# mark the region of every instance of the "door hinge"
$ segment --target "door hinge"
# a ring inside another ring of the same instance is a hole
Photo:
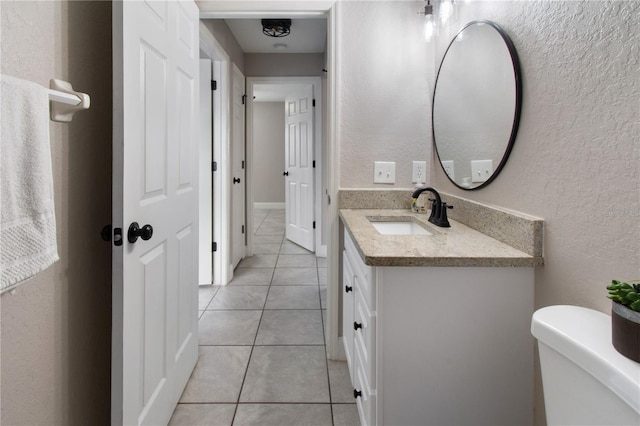
[[[242,234],[246,233],[245,232],[245,227],[246,226],[242,225]]]
[[[316,166],[316,162],[314,159],[312,162],[312,168],[315,168]]]
[[[242,96],[242,104],[244,105],[246,101],[247,96],[245,95],[247,94],[243,95]]]
[[[216,252],[217,250],[217,242],[212,242],[212,252]]]
[[[313,221],[313,229],[316,229],[316,223],[317,222]]]
[[[211,82],[211,90],[213,91],[217,90],[217,81],[213,80]]]
[[[316,101],[314,98],[312,101],[312,106],[315,107],[316,107]]]
[[[217,162],[213,161],[215,162],[212,162],[212,172],[218,171],[217,170]]]
[[[245,163],[244,159],[241,163],[241,168],[244,169],[245,169]]]

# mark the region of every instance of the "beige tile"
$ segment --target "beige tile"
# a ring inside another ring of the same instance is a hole
[[[252,256],[242,259],[237,268],[252,267],[274,267],[278,258],[278,255],[262,254],[256,254]]]
[[[236,404],[178,404],[169,423],[169,426],[193,426],[197,425],[226,426],[231,426],[236,408]]]
[[[324,403],[329,402],[329,397],[325,350],[324,346],[255,346],[253,352],[240,398],[240,402],[271,402]]]
[[[321,311],[317,310],[266,310],[262,317],[256,341],[256,345],[324,345],[324,335],[322,325],[322,318]]]
[[[240,392],[244,375],[248,364],[251,351],[251,346],[199,346],[199,359],[179,402],[186,403],[206,403],[210,402],[235,403]]]
[[[284,236],[282,235],[254,235],[253,240],[254,244],[280,244],[283,242]]]
[[[199,345],[253,345],[255,340],[256,335],[262,314],[262,310],[210,310],[205,312],[199,322]]]
[[[254,244],[254,254],[279,254],[281,246],[280,244]]]
[[[345,361],[338,361],[328,360],[329,377],[332,400],[335,403],[354,403],[354,399],[353,392],[354,388],[351,382],[347,362]]]
[[[261,426],[332,426],[331,407],[329,404],[239,404],[234,423],[234,426],[248,426],[252,425]]]
[[[327,269],[325,268],[318,268],[318,275],[319,285],[323,285],[326,286],[327,284]]]
[[[246,268],[237,268],[235,269],[233,278],[229,285],[270,285],[273,276],[274,268],[270,267],[260,268],[262,267],[250,267]]]
[[[211,285],[204,285],[199,287],[199,310],[205,310],[210,303],[216,293],[220,287]]]
[[[319,286],[320,295],[320,299],[321,309],[326,309],[326,299],[327,289],[326,285],[322,286]]]
[[[294,243],[285,240],[282,245],[280,250],[280,254],[312,254],[314,253]]]
[[[332,404],[334,426],[357,426],[361,424],[358,413],[356,404]]]
[[[312,267],[310,268],[275,268],[272,283],[272,285],[311,285],[318,286],[318,272],[317,268]]]
[[[291,255],[281,254],[278,258],[276,267],[317,267],[316,259],[315,255],[310,254],[310,255],[301,254],[299,255]]]
[[[319,289],[315,286],[271,286],[269,292],[265,306],[265,309],[320,309]]]
[[[255,233],[257,235],[285,235],[285,224],[263,223],[257,230]]]
[[[230,309],[263,309],[269,287],[267,286],[225,286],[219,290],[208,308],[209,310]]]

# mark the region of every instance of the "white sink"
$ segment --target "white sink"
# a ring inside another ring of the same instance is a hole
[[[371,223],[380,234],[387,235],[431,235],[433,234],[419,224],[411,221],[378,221],[370,220]]]

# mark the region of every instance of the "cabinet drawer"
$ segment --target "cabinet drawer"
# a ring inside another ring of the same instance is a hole
[[[362,425],[376,425],[375,414],[376,398],[375,391],[372,391],[361,368],[356,368],[354,384],[354,397],[358,391],[359,393],[356,399],[356,403],[360,419]]]
[[[342,314],[342,331],[343,341],[345,349],[345,353],[351,377],[352,384],[353,382],[353,373],[354,369],[353,358],[353,334],[354,330],[353,326],[354,318],[354,292],[355,288],[354,281],[354,274],[351,262],[345,251],[343,255],[343,267],[342,292],[343,309]]]
[[[361,295],[356,292],[355,299],[355,303],[353,315],[353,342],[352,355],[355,363],[361,367],[367,379],[367,382],[374,390],[376,386],[375,373],[376,354],[375,350],[376,346],[376,318],[369,310]]]
[[[359,289],[358,291],[362,293],[367,304],[374,310],[376,305],[375,294],[375,276],[374,269],[364,263],[357,250],[350,236],[345,232],[345,250],[353,268],[354,275],[356,276],[356,285]]]

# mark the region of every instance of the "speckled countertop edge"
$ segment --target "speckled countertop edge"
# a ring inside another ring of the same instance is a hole
[[[372,266],[421,266],[444,267],[529,267],[543,265],[542,257],[532,256],[451,219],[451,228],[440,228],[427,222],[428,215],[415,213],[404,209],[340,209],[339,213],[346,230],[354,241],[357,249],[365,264]],[[417,222],[427,229],[433,235],[381,235],[373,226],[367,217],[377,217],[383,220],[392,220],[399,217]]]

